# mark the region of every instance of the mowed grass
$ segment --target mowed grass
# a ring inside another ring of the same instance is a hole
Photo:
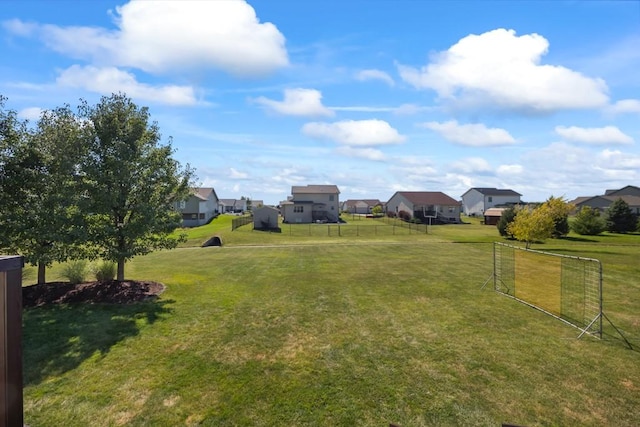
[[[205,228],[190,230],[192,246],[136,258],[127,265],[127,277],[162,281],[168,290],[155,302],[131,305],[75,305],[30,309],[24,311],[25,422],[31,426],[186,426],[327,426],[346,425],[379,426],[498,426],[504,423],[532,426],[636,426],[640,417],[640,265],[640,236],[604,236],[592,239],[551,240],[534,248],[603,259],[606,313],[636,349],[631,351],[607,322],[603,341],[586,336],[577,341],[578,330],[481,286],[492,272],[491,231],[498,241],[496,228],[472,224],[430,228],[429,233],[336,235],[320,233],[261,233],[244,227],[232,232],[222,216]],[[198,248],[198,239],[220,234],[226,244],[220,248]],[[359,226],[376,226],[372,220]]]

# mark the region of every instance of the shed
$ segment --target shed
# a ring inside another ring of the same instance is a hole
[[[278,210],[272,207],[268,206],[263,206],[253,210],[253,217],[254,229],[259,230],[270,230],[278,228]]]
[[[497,224],[500,220],[505,208],[488,208],[484,213],[484,224],[487,225],[497,225]]]

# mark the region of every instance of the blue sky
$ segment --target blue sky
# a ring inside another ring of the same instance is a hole
[[[0,93],[9,99],[5,107],[18,111],[22,118],[36,121],[41,110],[68,104],[75,108],[81,98],[95,104],[101,96],[123,91],[139,105],[148,107],[166,142],[171,135],[176,159],[195,168],[201,186],[213,186],[220,198],[252,197],[273,205],[287,198],[293,185],[336,184],[343,199],[388,199],[397,191],[442,191],[457,199],[471,187],[510,188],[522,194],[525,201],[542,201],[552,195],[569,199],[640,183],[640,1],[449,1],[393,0],[119,1],[1,1],[0,18]]]

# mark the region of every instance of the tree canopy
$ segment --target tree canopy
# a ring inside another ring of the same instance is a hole
[[[571,225],[572,230],[578,234],[583,235],[597,235],[606,230],[606,222],[601,216],[599,211],[588,206],[583,206],[577,213]]]
[[[124,264],[127,259],[155,250],[175,247],[182,237],[171,234],[182,222],[175,203],[188,198],[195,174],[189,166],[183,167],[174,159],[170,140],[161,145],[158,124],[150,123],[148,108],[135,105],[124,93],[102,98],[95,107],[82,100],[77,115],[67,106],[44,112],[33,128],[18,120],[16,112],[4,110],[4,98],[0,96],[0,201],[4,212],[0,219],[0,248],[21,254],[29,264],[38,265],[38,283],[45,282],[45,266],[70,259],[100,258],[118,263],[117,280],[124,280]]]
[[[124,280],[124,262],[137,255],[142,255],[157,249],[175,248],[181,239],[169,234],[180,225],[181,217],[174,204],[189,197],[194,174],[190,167],[182,168],[174,158],[170,140],[166,145],[161,145],[158,124],[149,122],[149,113],[146,107],[139,107],[123,94],[115,94],[109,97],[103,97],[96,106],[89,106],[86,102],[81,105],[81,118],[88,122],[90,130],[87,140],[89,155],[85,157],[82,166],[84,174],[90,240],[97,256],[118,263],[117,280]]]
[[[607,211],[607,217],[606,221],[607,225],[607,229],[609,232],[620,233],[626,233],[635,231],[637,227],[637,223],[638,219],[636,215],[634,215],[629,205],[621,198],[617,198],[609,207]]]
[[[509,224],[507,228],[508,232],[518,240],[525,242],[526,248],[530,248],[531,244],[538,241],[543,241],[552,236],[554,228],[554,222],[550,207],[546,203],[536,208],[524,207],[518,208],[516,214],[514,221]]]

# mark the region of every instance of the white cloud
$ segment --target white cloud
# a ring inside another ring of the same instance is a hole
[[[430,122],[424,123],[420,126],[427,128],[436,132],[449,141],[461,145],[478,147],[489,146],[515,145],[516,141],[506,130],[499,128],[488,128],[483,124],[459,124],[454,120],[443,122]]]
[[[524,169],[522,165],[516,164],[510,164],[506,165],[499,165],[496,171],[498,175],[514,175],[523,173]]]
[[[477,157],[469,157],[471,158],[466,158],[453,162],[450,166],[453,170],[464,173],[469,174],[473,173],[484,174],[492,171],[490,164],[485,159]]]
[[[442,99],[449,100],[464,106],[485,106],[529,112],[547,113],[563,109],[575,109],[601,107],[608,103],[607,86],[603,80],[584,76],[580,73],[561,66],[540,64],[542,56],[548,52],[549,42],[539,34],[517,36],[513,30],[497,29],[478,35],[466,36],[446,51],[433,55],[431,63],[419,69],[398,64],[398,69],[402,79],[419,89],[434,89]]]
[[[607,111],[614,114],[631,113],[640,113],[640,100],[636,99],[627,99],[618,101],[607,108]]]
[[[600,144],[632,144],[634,139],[625,134],[616,127],[614,126],[607,126],[599,128],[585,128],[573,126],[569,127],[557,126],[554,131],[563,138],[568,141],[584,143],[597,145]]]
[[[337,153],[350,157],[360,158],[368,160],[378,161],[382,161],[386,159],[386,157],[383,152],[377,149],[368,147],[359,147],[345,146],[341,146],[336,149]]]
[[[312,122],[304,125],[301,131],[306,135],[313,138],[329,139],[342,144],[352,146],[372,146],[402,143],[405,139],[404,135],[399,134],[397,130],[390,126],[386,121],[375,119],[368,120],[350,120],[331,123]]]
[[[248,173],[238,171],[234,168],[230,168],[229,173],[229,178],[234,179],[242,179],[240,180],[248,179],[249,177]]]
[[[383,71],[375,69],[369,69],[365,70],[362,70],[355,74],[355,78],[360,81],[364,81],[377,80],[384,82],[390,86],[394,86],[395,84],[394,80],[389,76],[389,74]]]
[[[31,108],[26,108],[18,112],[18,117],[22,119],[30,120],[31,121],[35,121],[39,120],[43,111],[41,108],[37,107],[29,107]]]
[[[218,69],[234,75],[247,76],[260,76],[288,65],[288,57],[284,37],[273,23],[260,23],[252,6],[243,1],[196,1],[184,0],[180,1],[132,1],[115,9],[114,18],[117,30],[89,27],[61,27],[53,25],[44,25],[37,27],[40,37],[52,48],[66,55],[92,61],[96,64],[132,67],[149,72],[162,72],[195,68]],[[28,24],[13,20],[8,28],[18,35],[33,33],[34,29]]]
[[[598,162],[601,166],[606,166],[613,169],[628,169],[637,171],[640,170],[640,156],[635,154],[624,153],[618,150],[604,150],[597,156]]]
[[[253,101],[266,107],[272,111],[283,115],[304,116],[311,117],[326,116],[330,117],[336,115],[332,110],[322,105],[322,95],[320,91],[312,89],[296,88],[292,89],[284,89],[284,101],[277,101],[261,97],[254,99]]]
[[[83,67],[75,65],[61,72],[57,79],[58,84],[69,87],[77,87],[105,95],[120,92],[124,92],[132,98],[172,105],[192,105],[196,103],[193,87],[172,85],[160,86],[151,86],[137,82],[134,75],[112,67],[104,68],[99,68],[92,66]]]

